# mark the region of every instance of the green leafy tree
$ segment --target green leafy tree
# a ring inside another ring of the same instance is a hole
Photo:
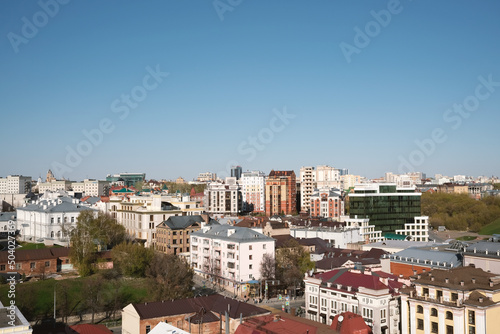
[[[146,270],[154,256],[154,250],[150,248],[145,248],[142,244],[127,242],[123,242],[112,249],[113,264],[120,270],[123,275],[131,277],[145,277]]]
[[[276,250],[276,278],[285,284],[289,288],[293,287],[294,288],[298,287],[302,282],[305,272],[314,268],[314,263],[310,259],[310,253],[305,250],[295,239],[289,239],[283,246]]]
[[[96,216],[93,210],[87,210],[81,212],[78,218],[77,227],[73,231],[71,237],[71,244],[70,257],[73,264],[77,266],[80,276],[86,276],[91,275],[94,271],[94,265],[97,260],[97,252],[100,246],[112,247],[122,242],[126,239],[126,233],[125,228],[117,223],[115,219],[110,216],[100,212]]]
[[[192,289],[194,285],[193,280],[194,273],[192,269],[186,261],[172,254],[155,253],[150,265],[145,273],[150,279],[150,295],[153,300],[178,299],[192,297],[193,294]]]

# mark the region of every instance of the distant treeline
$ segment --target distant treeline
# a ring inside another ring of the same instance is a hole
[[[421,202],[422,208],[422,214],[430,217],[430,224],[434,227],[444,225],[447,229],[454,230],[477,232],[484,226],[491,223],[500,217],[500,198],[491,196],[478,200],[472,198],[465,194],[427,193],[423,193]]]

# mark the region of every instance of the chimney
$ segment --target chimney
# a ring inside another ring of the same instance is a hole
[[[479,297],[479,303],[483,303],[483,297]]]
[[[475,284],[476,283],[476,279],[474,278],[472,278],[472,283]]]
[[[434,279],[434,276],[431,276],[431,281],[434,281],[435,277]]]
[[[460,280],[460,285],[463,286],[464,286],[465,281],[464,283],[463,279],[461,282]]]
[[[445,278],[445,283],[449,284],[447,283],[449,283],[449,278]]]

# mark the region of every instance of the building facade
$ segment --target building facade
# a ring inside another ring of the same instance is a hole
[[[370,218],[370,224],[375,225],[377,229],[382,231],[382,233],[394,233],[396,230],[405,229],[405,224],[410,224],[414,223],[416,217],[421,215],[421,193],[415,192],[415,188],[397,188],[395,184],[379,184],[365,184],[356,186],[353,191],[348,194],[349,200],[349,217]]]
[[[9,175],[5,178],[0,178],[0,194],[28,194],[31,190],[31,184],[32,178],[27,176],[17,175]]]
[[[155,244],[155,249],[163,253],[176,255],[180,253],[190,252],[190,237],[192,233],[198,231],[201,227],[202,223],[209,223],[207,214],[203,216],[199,215],[194,216],[171,216],[165,221],[159,224],[156,228],[156,232],[154,244]],[[215,221],[211,219],[211,223],[215,223]]]
[[[272,170],[269,175],[266,181],[266,188],[265,192],[266,202],[266,215],[270,216],[283,214],[288,215],[296,213],[297,209],[296,200],[296,177],[294,171],[276,171]]]
[[[145,179],[146,174],[144,173],[121,173],[112,175],[108,174],[105,180],[109,182],[113,185],[118,184],[128,187],[133,186],[138,182],[144,182],[146,178]]]
[[[338,220],[344,213],[344,203],[340,190],[333,188],[325,187],[320,189],[316,189],[313,193],[310,198],[310,216],[313,217],[330,218]]]
[[[246,212],[265,212],[265,183],[266,177],[265,173],[258,171],[252,171],[250,172],[243,172],[240,180],[242,196],[242,210]]]
[[[316,187],[316,173],[315,168],[311,166],[301,167],[300,172],[300,206],[302,212],[309,212],[310,208],[310,197]]]
[[[39,193],[43,194],[49,191],[52,192],[62,191],[66,191],[71,189],[72,182],[67,180],[52,180],[49,182],[41,183],[38,185],[39,191]]]
[[[355,244],[362,243],[364,240],[360,233],[360,228],[350,228],[338,227],[340,228],[332,227],[308,227],[306,228],[296,228],[290,229],[290,235],[295,238],[300,239],[319,238],[324,240],[328,242],[331,247],[342,248],[351,248],[348,246]]]
[[[305,296],[306,318],[331,325],[333,319],[337,314],[348,311],[362,316],[366,324],[372,328],[373,332],[377,334],[381,333],[392,334],[399,333],[399,290],[403,285],[396,280],[392,275],[381,272],[362,272],[345,269],[339,269],[307,276],[304,280],[305,286]]]
[[[231,215],[236,215],[242,210],[242,195],[241,188],[235,177],[227,177],[224,182],[213,182],[208,184],[205,190],[205,200],[204,200],[206,211],[211,214],[216,216]]]
[[[239,295],[245,295],[244,284],[250,281],[260,279],[260,268],[263,256],[267,254],[274,258],[275,250],[275,240],[272,238],[244,227],[225,225],[204,226],[200,230],[191,234],[190,245],[190,259],[194,272],[210,279],[215,283],[219,284]]]
[[[17,228],[20,232],[22,239],[27,241],[30,240],[34,242],[39,239],[50,239],[65,242],[69,241],[69,236],[72,230],[76,227],[79,214],[83,211],[90,210],[95,211],[88,205],[81,202],[77,199],[69,197],[53,197],[45,196],[43,198],[25,206],[17,208]]]
[[[496,333],[500,327],[500,278],[495,274],[485,272],[481,269],[470,267],[462,267],[448,270],[435,269],[429,272],[414,276],[413,287],[402,290],[401,299],[401,334],[423,334],[428,333],[463,334]]]
[[[74,182],[70,185],[73,191],[79,193],[83,193],[87,196],[109,196],[110,181],[106,181],[91,179],[86,179],[81,182]]]

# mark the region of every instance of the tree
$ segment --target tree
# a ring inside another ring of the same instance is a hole
[[[115,219],[108,215],[100,212],[96,216],[93,210],[86,210],[81,212],[78,218],[77,226],[73,231],[71,237],[71,243],[70,258],[74,265],[76,265],[81,276],[87,276],[93,273],[94,269],[93,265],[97,259],[96,254],[100,246],[112,247],[122,242],[126,239],[126,235],[125,228],[117,223]]]
[[[293,287],[294,289],[302,282],[305,272],[314,268],[314,263],[310,259],[310,255],[295,239],[291,239],[276,251],[276,278],[283,282],[289,288]]]
[[[95,313],[101,309],[101,305],[103,301],[101,299],[101,294],[103,290],[104,285],[104,281],[100,275],[95,275],[85,281],[84,288],[84,294],[85,306],[91,311],[92,315],[91,323],[94,323],[95,317]]]
[[[262,260],[260,264],[260,273],[261,279],[266,280],[275,278],[276,268],[276,263],[275,259],[273,255],[268,253],[265,253],[262,258]]]
[[[138,243],[123,242],[112,249],[113,264],[118,268],[123,275],[133,277],[145,277],[146,270],[154,255],[154,250],[150,248],[146,248],[142,245]]]
[[[150,286],[151,296],[153,300],[178,299],[192,297],[192,289],[194,285],[193,280],[194,273],[191,267],[182,259],[172,254],[155,253],[150,265],[146,271],[146,275],[150,278]]]

